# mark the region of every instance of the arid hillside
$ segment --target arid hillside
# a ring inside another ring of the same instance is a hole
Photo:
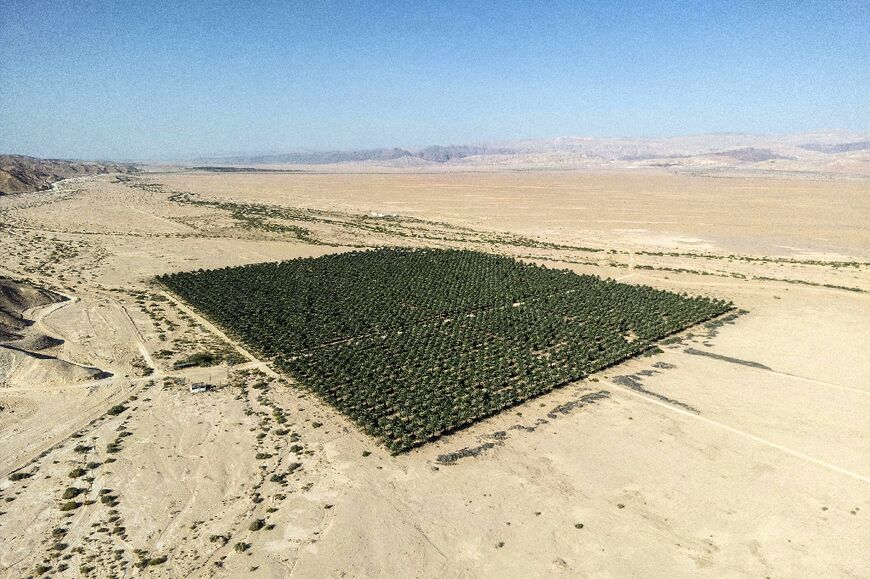
[[[0,155],[0,195],[43,190],[49,188],[54,182],[73,177],[112,173],[132,173],[137,171],[134,165],[126,164],[90,162],[44,159],[21,155]]]
[[[37,307],[44,306],[63,299],[63,297],[52,292],[37,288],[28,284],[16,282],[7,278],[0,277],[0,344],[4,341],[20,339],[22,331],[32,323],[22,315],[26,310]]]
[[[43,323],[43,317],[68,304],[69,298],[61,294],[21,281],[0,277],[0,387],[17,386],[27,387],[31,384],[74,383],[106,377],[110,375],[97,368],[67,360],[63,350],[64,340],[53,335],[52,330]]]

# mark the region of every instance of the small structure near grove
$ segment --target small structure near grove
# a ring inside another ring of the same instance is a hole
[[[212,385],[207,383],[201,382],[192,382],[189,387],[191,393],[201,393],[206,392],[212,389]]]

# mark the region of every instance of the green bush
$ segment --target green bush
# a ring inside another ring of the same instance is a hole
[[[213,366],[219,363],[220,360],[214,354],[207,352],[200,352],[178,361],[173,364],[173,368],[177,370],[186,368],[199,366],[204,367]]]
[[[80,494],[85,492],[86,489],[74,487],[67,487],[62,495],[62,499],[66,500],[68,499],[72,499],[76,497]]]

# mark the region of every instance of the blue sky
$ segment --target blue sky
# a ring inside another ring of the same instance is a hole
[[[219,2],[173,1],[54,2],[0,0],[0,151],[59,157],[152,159],[239,152],[276,152],[300,149],[337,149],[479,142],[567,135],[606,136],[662,136],[710,132],[784,133],[832,128],[870,132],[870,1],[783,2],[472,2]]]

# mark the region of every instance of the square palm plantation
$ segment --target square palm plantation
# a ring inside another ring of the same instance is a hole
[[[163,276],[158,280],[209,318],[317,394],[395,452],[402,452],[642,352],[662,337],[724,313],[733,307],[724,301],[683,295],[520,262],[506,257],[465,250],[390,248]]]

